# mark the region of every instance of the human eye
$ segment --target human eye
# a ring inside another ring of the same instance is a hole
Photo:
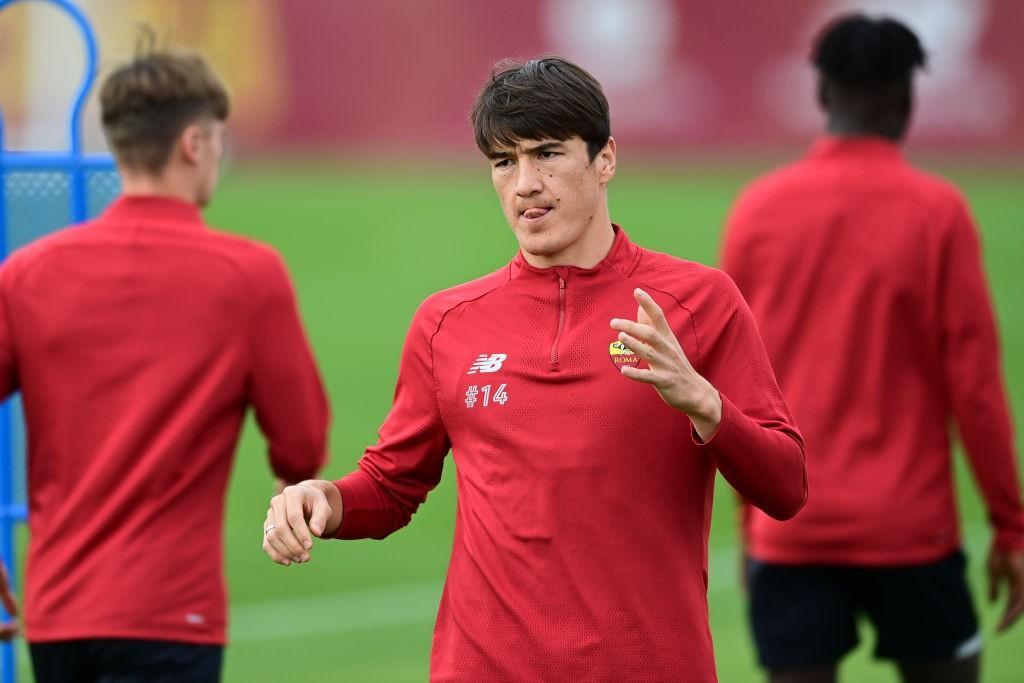
[[[510,158],[501,158],[492,160],[492,164],[495,169],[502,169],[507,168],[511,166],[513,162]]]
[[[560,155],[560,153],[554,150],[544,150],[538,153],[538,158],[543,160],[547,160],[552,159]]]

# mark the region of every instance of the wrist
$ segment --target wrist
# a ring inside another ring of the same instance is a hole
[[[707,443],[717,431],[722,419],[723,409],[720,395],[714,387],[707,383],[707,393],[696,403],[692,412],[686,412],[701,443]]]
[[[716,425],[721,421],[723,408],[721,398],[719,393],[710,383],[705,381],[705,388],[702,396],[696,403],[693,410],[688,414],[691,418]]]
[[[341,524],[343,513],[343,503],[340,492],[335,482],[327,480],[307,480],[299,484],[315,489],[324,495],[330,510],[325,526],[320,536],[324,538],[329,538],[334,536]]]

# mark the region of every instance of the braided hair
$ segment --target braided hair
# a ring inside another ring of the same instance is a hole
[[[897,85],[909,84],[914,70],[926,66],[926,54],[917,36],[904,24],[892,18],[874,18],[861,14],[844,15],[827,25],[820,35],[812,52],[812,62],[820,74],[839,87],[857,90],[875,90]]]

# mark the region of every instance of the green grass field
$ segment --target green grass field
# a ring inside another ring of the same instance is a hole
[[[502,218],[484,166],[446,169],[369,167],[307,168],[298,165],[237,169],[228,175],[207,217],[211,223],[272,243],[280,249],[292,270],[306,323],[333,403],[332,459],[324,474],[336,478],[352,468],[389,408],[400,348],[408,322],[419,301],[432,292],[496,269],[514,254],[515,243]],[[426,681],[433,618],[450,551],[455,500],[453,467],[408,527],[385,541],[318,543],[310,564],[285,568],[271,563],[261,551],[261,527],[272,485],[261,439],[250,422],[238,453],[225,526],[232,627],[225,672],[227,681]],[[636,170],[624,159],[611,191],[612,215],[640,245],[714,265],[720,229],[731,198],[757,167]],[[986,171],[945,169],[969,194],[982,229],[989,272],[1001,323],[1006,373],[1018,425],[1024,425],[1024,271],[1019,264],[1024,255],[1024,169]],[[711,541],[709,600],[720,680],[726,683],[761,680],[746,629],[743,596],[737,581],[737,554],[733,500],[720,479]],[[980,603],[986,638],[984,681],[1006,683],[1024,680],[1024,622],[1008,635],[992,636],[998,609]],[[977,597],[982,595],[981,565],[990,538],[972,481],[957,458],[965,534]],[[843,681],[896,681],[891,668],[870,660],[871,635],[864,632],[864,644],[844,666]]]

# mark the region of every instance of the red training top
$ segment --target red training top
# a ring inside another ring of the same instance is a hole
[[[250,403],[269,442],[270,461],[277,476],[294,481],[312,476],[323,463],[328,415],[325,395],[297,313],[292,286],[280,257],[266,245],[206,229],[196,206],[166,197],[120,197],[98,220],[57,232],[13,254],[0,268],[0,396],[21,389],[27,425],[30,540],[26,576],[26,637],[33,642],[91,638],[134,638],[224,644],[226,613],[222,555],[223,504],[228,476],[243,417]]]
[[[521,256],[494,274],[429,297],[417,311],[405,343],[393,407],[381,429],[379,442],[362,457],[358,470],[337,482],[345,508],[338,538],[382,538],[404,526],[438,480],[449,448],[457,464],[458,510],[450,568],[436,623],[431,669],[432,681],[582,681],[587,680],[714,681],[715,672],[706,601],[708,535],[715,468],[753,502],[780,519],[794,515],[806,496],[801,440],[779,391],[751,315],[731,280],[722,272],[636,247],[620,229],[608,257],[595,268],[533,268]],[[636,318],[635,287],[645,288],[661,306],[694,367],[720,390],[723,402],[722,423],[706,445],[694,440],[690,420],[662,400],[654,388],[620,375],[620,364],[637,360],[624,352],[609,324],[612,317]]]
[[[729,222],[722,261],[751,305],[783,389],[806,438],[810,497],[799,517],[783,526],[754,510],[748,517],[749,550],[759,560],[784,563],[888,565],[931,562],[954,550],[960,542],[951,469],[949,420],[954,417],[988,506],[999,548],[1024,550],[1024,522],[1010,422],[1000,368],[996,329],[982,268],[978,236],[963,198],[950,184],[908,166],[895,145],[880,138],[842,138],[821,140],[805,159],[756,181],[740,196]]]

